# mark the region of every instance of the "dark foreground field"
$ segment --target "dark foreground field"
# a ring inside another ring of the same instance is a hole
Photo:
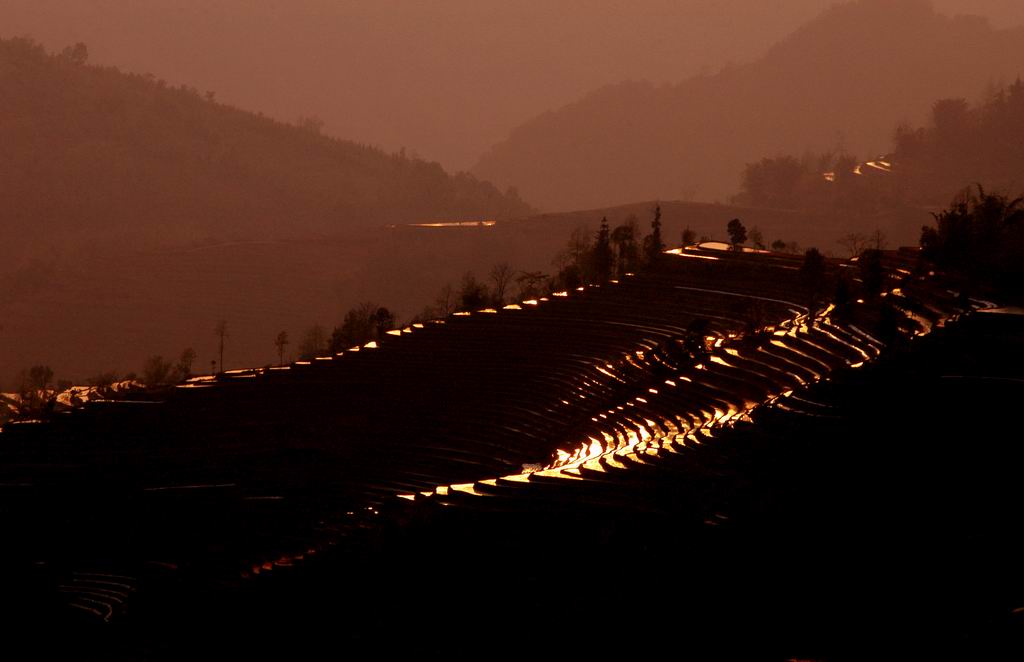
[[[259,659],[351,651],[482,655],[538,652],[656,654],[670,651],[681,658],[829,659],[904,658],[1019,659],[1024,650],[1024,575],[1019,562],[1019,524],[1024,516],[1019,473],[1024,454],[1014,429],[1015,410],[1024,394],[1021,321],[976,317],[907,354],[813,390],[807,397],[826,406],[814,415],[768,409],[722,436],[693,469],[653,470],[620,483],[623,505],[593,504],[578,496],[544,500],[522,510],[500,512],[472,507],[411,507],[383,512],[382,524],[309,565],[200,605],[193,597],[164,605],[167,617],[134,634],[169,656],[245,653]],[[689,499],[682,500],[670,483],[686,478]]]
[[[1024,585],[1014,547],[1022,508],[1014,408],[1024,393],[1024,323],[1020,316],[975,311],[913,340],[894,338],[878,358],[878,342],[856,331],[870,327],[872,314],[853,311],[844,321],[801,327],[793,258],[705,254],[701,259],[676,258],[651,274],[524,309],[460,318],[330,362],[273,374],[240,374],[142,403],[96,406],[63,420],[18,426],[3,433],[4,586],[3,623],[8,649],[84,659],[278,659],[375,654],[662,653],[683,657],[835,659],[950,656],[1019,659]],[[594,459],[517,480],[520,462],[550,462],[553,450],[611,433]],[[755,339],[731,338],[746,323],[736,298],[758,299],[777,332]],[[725,342],[700,360],[686,354],[684,341],[694,319],[713,320],[707,331]],[[935,315],[951,302],[908,279],[900,285],[909,307]]]

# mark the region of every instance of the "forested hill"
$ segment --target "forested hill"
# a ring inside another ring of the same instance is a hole
[[[80,45],[52,55],[29,39],[0,39],[0,217],[4,237],[0,244],[0,261],[89,242],[117,241],[127,246],[339,234],[355,227],[471,216],[506,218],[528,214],[530,206],[465,173],[450,176],[437,164],[322,135],[315,119],[289,125],[215,102],[214,95],[186,87],[173,88],[149,75],[132,75],[87,64],[87,49]]]
[[[482,157],[473,172],[501,186],[516,185],[523,196],[546,211],[600,207],[632,200],[660,199],[724,200],[737,191],[744,165],[770,154],[838,150],[870,159],[890,148],[894,125],[904,121],[917,126],[925,121],[935,98],[977,98],[989,83],[1008,84],[1024,71],[1024,28],[996,30],[977,17],[947,17],[936,13],[927,0],[860,0],[831,7],[768,51],[760,60],[665,87],[636,81],[607,87],[577,102],[527,121]]]
[[[851,155],[839,152],[768,157],[747,165],[735,203],[760,208],[811,210],[833,216],[840,212],[853,212],[856,217],[872,216],[884,211],[910,207],[937,211],[945,208],[952,199],[963,200],[961,193],[968,183],[972,192],[977,186],[1014,197],[1024,191],[1024,83],[1019,79],[1005,88],[993,88],[987,100],[972,106],[963,98],[941,99],[933,103],[930,121],[919,129],[903,123],[895,128],[894,139],[884,158],[860,162]]]

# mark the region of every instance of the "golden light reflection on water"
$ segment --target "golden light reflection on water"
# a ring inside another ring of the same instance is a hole
[[[821,361],[784,343],[781,341],[773,339],[770,344],[794,353],[812,362],[823,365]],[[809,372],[814,376],[816,380],[821,378],[822,374],[805,365],[801,365],[791,361],[788,362]],[[824,366],[827,370],[827,365]]]
[[[467,483],[439,487],[420,494],[449,496],[452,492],[475,496],[487,496],[476,486],[500,487],[503,482],[530,483],[531,477],[570,480],[585,480],[588,472],[601,473],[629,468],[630,463],[650,464],[661,453],[687,453],[687,448],[714,440],[716,430],[740,421],[750,422],[752,410],[765,405],[787,408],[778,400],[793,396],[793,389],[767,394],[760,403],[731,392],[714,376],[725,374],[712,369],[698,385],[715,392],[714,400],[689,411],[659,415],[659,411],[680,406],[665,397],[677,392],[644,386],[645,396],[602,405],[606,412],[595,412],[591,420],[599,425],[586,439],[568,450],[558,448],[549,464],[523,464],[521,473]],[[734,341],[743,342],[744,334],[732,332],[706,338],[707,362],[760,377],[767,383],[775,383],[780,373],[786,374],[801,385],[819,381],[837,364],[860,367],[884,346],[879,340],[853,325],[839,325],[828,316],[836,309],[831,303],[812,320],[793,305],[788,306],[794,317],[763,328],[772,334],[767,349],[761,344],[748,351],[745,345],[731,346]],[[649,361],[641,350],[624,354],[619,365],[608,362],[593,367],[605,376],[627,385],[630,372],[626,365],[647,372],[655,362],[676,368],[654,353]],[[600,403],[608,384],[584,376],[576,394],[582,400],[588,399],[582,389],[594,387],[601,389],[595,396]],[[683,390],[695,381],[683,374],[674,378],[661,380],[665,386]],[[864,360],[853,363],[832,349],[831,341],[856,352]],[[749,354],[758,352],[768,354],[772,359],[758,360]],[[911,313],[902,311],[927,331],[927,327]],[[522,306],[536,305],[545,299],[523,301]],[[696,370],[708,370],[706,365],[699,363],[693,366]],[[557,297],[569,296],[565,291],[553,293]],[[640,411],[656,418],[637,417]],[[892,291],[893,296],[903,296],[898,288]],[[780,368],[780,363],[792,366],[788,371]],[[681,249],[675,249],[669,254],[682,254]],[[725,356],[743,360],[729,362]],[[505,309],[520,309],[513,303]],[[781,354],[771,350],[771,346],[781,349]],[[570,406],[569,400],[563,399],[560,403]],[[762,366],[762,372],[750,366]],[[407,499],[416,495],[401,495]]]
[[[715,256],[695,254],[690,252],[687,252],[682,249],[676,248],[678,249],[671,249],[664,252],[667,254],[673,255],[681,257],[692,258],[714,261],[720,260],[720,258]],[[687,250],[691,249],[687,246]]]
[[[492,220],[474,220],[472,221],[442,221],[408,224],[408,227],[419,228],[448,228],[471,227],[492,227],[496,225],[496,221]]]

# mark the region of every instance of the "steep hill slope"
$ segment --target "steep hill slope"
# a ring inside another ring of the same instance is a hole
[[[464,173],[450,177],[438,164],[384,153],[374,148],[321,136],[314,120],[295,127],[220,104],[190,88],[169,88],[163,81],[87,65],[84,46],[51,56],[29,39],[0,40],[0,222],[8,239],[0,243],[0,263],[88,244],[109,243],[134,247],[187,243],[212,239],[254,239],[342,232],[353,227],[468,215],[504,217],[527,214],[529,206]]]
[[[1024,29],[994,30],[982,18],[939,16],[926,0],[860,0],[829,9],[751,64],[724,69],[718,74],[691,79],[674,86],[656,87],[646,82],[627,82],[601,89],[578,102],[530,120],[482,157],[474,173],[502,185],[516,185],[525,197],[546,210],[586,208],[651,198],[721,200],[736,192],[743,165],[767,155],[842,147],[855,154],[871,157],[889,147],[897,121],[922,122],[936,98],[977,96],[989,81],[1011,81],[1024,67]]]

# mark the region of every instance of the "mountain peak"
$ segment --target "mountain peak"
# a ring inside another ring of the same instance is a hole
[[[1011,79],[1024,68],[1023,30],[995,30],[979,17],[945,17],[926,0],[859,0],[832,6],[778,43],[757,61],[685,81],[665,91],[643,84],[610,85],[571,104],[526,122],[482,156],[474,172],[501,185],[515,185],[527,199],[547,210],[590,208],[646,199],[694,198],[709,201],[726,199],[736,192],[744,164],[775,154],[842,148],[857,155],[887,152],[895,126],[899,121],[923,122],[936,98],[977,96],[988,80]]]

